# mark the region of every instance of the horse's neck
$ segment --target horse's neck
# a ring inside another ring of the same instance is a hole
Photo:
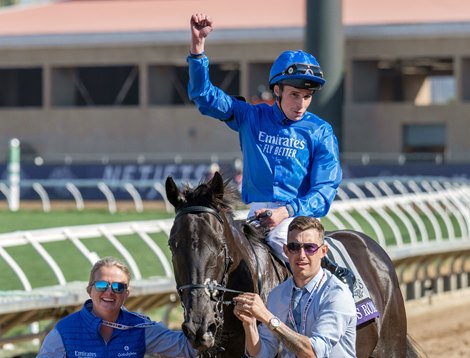
[[[226,215],[226,218],[224,226],[226,245],[227,245],[228,253],[232,260],[233,260],[232,265],[236,267],[242,259],[246,259],[246,254],[244,253],[243,246],[249,245],[243,233],[239,229],[234,220]]]

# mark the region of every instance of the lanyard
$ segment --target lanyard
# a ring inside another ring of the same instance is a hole
[[[105,320],[102,320],[102,325],[110,327],[121,330],[127,330],[137,328],[145,328],[158,325],[158,323],[153,321],[149,321],[146,316],[141,315],[135,312],[126,311],[129,312],[129,313],[139,317],[146,321],[146,322],[141,323],[131,326],[118,323]]]
[[[130,326],[109,321],[104,320],[102,321],[102,325],[103,325],[117,329],[122,330],[127,330],[137,328],[145,328],[157,325],[157,323],[155,322],[151,322],[141,323],[136,325]]]
[[[288,317],[289,320],[292,326],[297,332],[303,334],[301,335],[305,335],[306,327],[306,323],[307,313],[310,306],[313,301],[314,297],[314,294],[318,289],[325,275],[325,273],[323,270],[323,275],[319,281],[315,286],[310,294],[310,295],[306,304],[303,312],[301,316],[301,327],[300,332],[298,331],[293,314],[293,301],[291,298],[291,302],[289,306]],[[298,304],[300,305],[301,303],[301,299]]]

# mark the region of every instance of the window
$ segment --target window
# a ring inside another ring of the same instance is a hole
[[[84,67],[56,68],[52,70],[52,104],[55,106],[131,106],[139,104],[139,76],[137,66],[91,66]]]
[[[455,78],[452,76],[433,76],[428,80],[430,80],[431,92],[431,103],[436,104],[446,104],[456,99],[456,89]]]
[[[455,79],[453,75],[453,60],[449,58],[410,58],[408,59],[380,60],[357,60],[353,62],[352,70],[352,97],[355,102],[408,102],[424,106],[436,104],[445,104],[456,98]]]
[[[253,63],[249,65],[249,101],[254,104],[259,103],[265,103],[272,104],[274,100],[272,92],[269,88],[269,74],[272,63]]]
[[[0,107],[38,107],[42,106],[42,70],[39,68],[31,68],[23,69],[19,68],[7,69],[0,69]]]
[[[446,145],[446,136],[447,136],[445,124],[418,124],[414,125],[405,125],[403,128],[403,151],[406,153],[444,153]]]
[[[149,73],[149,103],[152,105],[169,105],[188,104],[190,103],[187,92],[187,84],[189,79],[187,66],[180,66],[163,65],[159,66],[150,66],[148,73]]]
[[[149,67],[149,103],[152,105],[171,105],[190,104],[187,91],[187,87],[189,78],[188,69],[187,65],[182,66],[166,65],[155,65]],[[209,69],[212,83],[226,92],[231,95],[239,95],[240,87],[240,76],[239,65],[236,63],[228,63],[212,64]]]

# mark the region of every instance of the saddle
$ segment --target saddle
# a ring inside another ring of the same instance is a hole
[[[356,281],[356,278],[353,272],[349,269],[345,267],[340,266],[328,258],[328,256],[324,256],[321,261],[321,267],[325,268],[328,270],[341,281],[348,286],[352,294],[354,294],[354,285]]]

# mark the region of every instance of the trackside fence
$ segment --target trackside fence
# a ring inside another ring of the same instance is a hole
[[[0,234],[0,267],[12,288],[6,291],[0,291],[0,345],[17,340],[41,337],[50,327],[36,328],[29,335],[20,337],[10,337],[7,333],[16,326],[48,319],[54,321],[79,308],[87,296],[85,289],[86,283],[72,275],[70,271],[81,272],[81,277],[86,277],[91,266],[100,257],[112,254],[124,258],[133,273],[132,287],[133,291],[127,304],[130,309],[143,311],[166,305],[173,306],[177,301],[172,268],[169,259],[167,240],[174,219],[157,220],[56,228]],[[383,180],[369,180],[347,181],[343,183],[327,217],[322,219],[327,230],[351,229],[363,232],[375,239],[388,253],[394,262],[405,299],[409,300],[469,287],[470,259],[470,189],[469,182],[437,178],[388,178]],[[31,281],[32,272],[43,272],[47,277],[40,283]],[[246,217],[246,211],[239,211],[239,218]]]

